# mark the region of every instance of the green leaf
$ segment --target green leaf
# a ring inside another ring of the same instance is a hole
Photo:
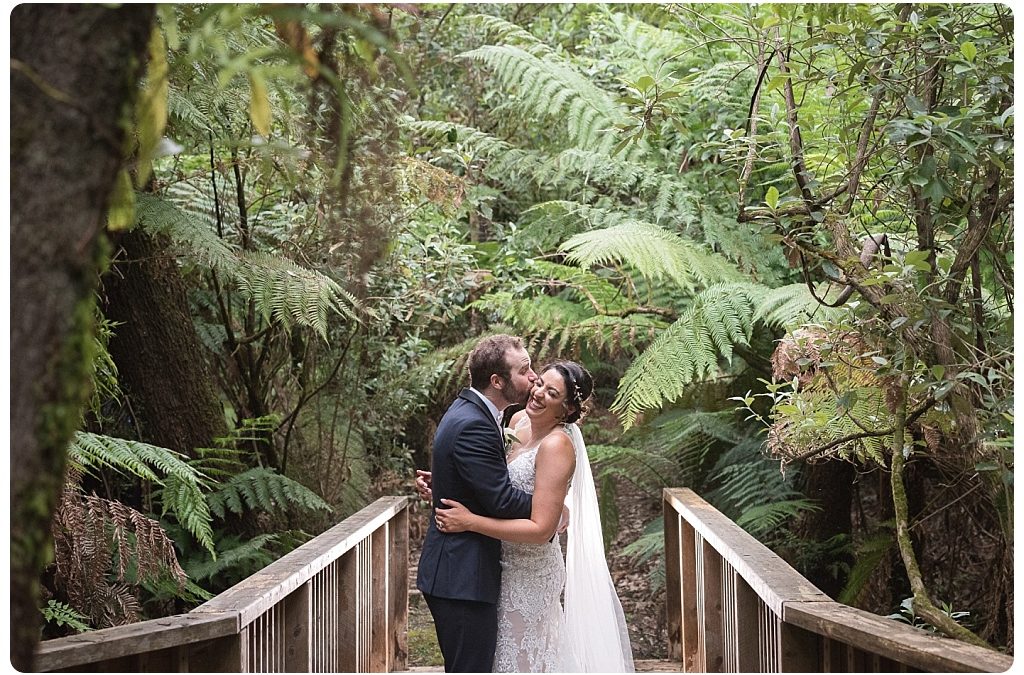
[[[825,25],[824,28],[827,32],[845,35],[849,35],[852,31],[850,27],[844,24],[831,23]]]
[[[647,75],[644,75],[638,79],[634,85],[636,89],[640,91],[644,91],[654,86],[655,82],[653,78]]]
[[[765,200],[767,204],[771,209],[775,209],[778,203],[779,197],[779,192],[777,188],[773,186],[771,186],[766,193]]]
[[[271,127],[271,109],[266,85],[260,73],[254,70],[250,72],[250,118],[256,131],[265,138],[269,138]]]
[[[977,53],[977,49],[973,42],[967,41],[960,44],[960,50],[963,55],[969,62],[973,62]]]

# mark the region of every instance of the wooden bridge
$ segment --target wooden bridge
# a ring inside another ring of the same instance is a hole
[[[44,642],[37,651],[37,671],[164,672],[394,672],[407,670],[408,570],[409,562],[408,497],[384,497],[189,613]],[[833,602],[789,565],[688,489],[664,490],[668,636],[671,670],[693,672],[849,672],[878,671],[1001,672],[1011,667],[1012,657],[937,636],[919,629]]]

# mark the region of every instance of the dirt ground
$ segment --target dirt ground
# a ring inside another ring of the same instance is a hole
[[[660,502],[645,495],[625,480],[618,485],[619,533],[606,551],[612,576],[627,619],[634,656],[638,660],[667,658],[667,649],[665,627],[665,595],[663,587],[653,592],[649,571],[662,564],[660,559],[637,565],[622,553],[623,548],[634,541],[641,535],[646,524],[661,513]],[[417,500],[410,517],[410,566],[409,667],[437,666],[442,663],[429,611],[415,587],[416,572],[429,511],[425,504]]]

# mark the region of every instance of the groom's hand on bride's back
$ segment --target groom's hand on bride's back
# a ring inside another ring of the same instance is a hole
[[[421,499],[429,503],[432,502],[432,475],[430,471],[416,470],[415,489]]]

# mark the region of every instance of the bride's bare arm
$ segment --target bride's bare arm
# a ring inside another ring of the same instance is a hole
[[[543,440],[538,450],[535,468],[536,472],[531,515],[530,519],[499,519],[474,514],[454,500],[442,499],[441,503],[450,508],[436,510],[435,514],[443,526],[442,532],[449,533],[472,531],[506,541],[521,543],[544,543],[551,539],[558,525],[570,479],[575,468],[575,453],[571,441],[567,435],[560,433],[553,433]]]

